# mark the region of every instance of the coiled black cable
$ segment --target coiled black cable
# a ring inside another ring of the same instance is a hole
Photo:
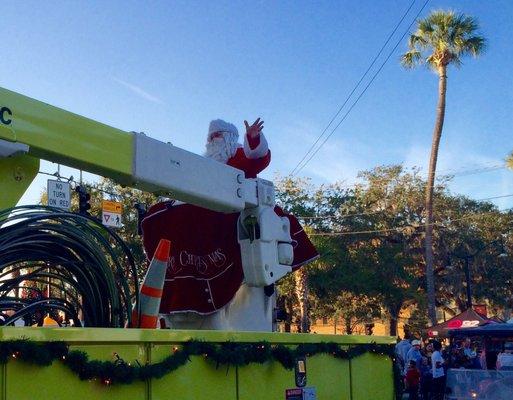
[[[132,300],[138,305],[138,292],[137,271],[132,254],[121,238],[113,231],[105,227],[92,217],[71,213],[45,206],[22,206],[0,211],[0,314],[4,317],[0,324],[9,324],[31,315],[39,316],[59,310],[78,327],[83,322],[86,327],[123,327],[131,322]],[[34,296],[12,296],[22,290],[27,295],[27,287],[33,290]],[[38,286],[47,288],[48,298],[43,297],[45,290],[37,289]]]

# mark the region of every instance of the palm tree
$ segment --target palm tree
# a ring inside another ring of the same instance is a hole
[[[425,254],[428,303],[428,314],[432,325],[436,324],[436,311],[435,306],[433,240],[433,193],[438,151],[444,122],[446,98],[447,74],[447,67],[452,64],[458,67],[462,65],[461,58],[468,55],[476,57],[484,51],[485,45],[485,39],[477,33],[478,27],[477,20],[472,17],[450,11],[434,11],[424,19],[418,20],[416,32],[410,35],[408,43],[409,51],[402,55],[401,61],[404,68],[412,68],[424,64],[438,74],[439,81],[438,90],[438,100],[435,125],[433,131],[431,152],[425,198],[426,215],[425,222]]]

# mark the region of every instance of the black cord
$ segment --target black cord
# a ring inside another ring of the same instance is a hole
[[[8,324],[34,313],[44,314],[56,310],[63,311],[67,318],[76,319],[75,325],[80,324],[77,314],[81,313],[85,326],[92,327],[122,327],[131,322],[132,298],[138,307],[139,302],[138,295],[137,268],[129,248],[117,234],[92,217],[66,212],[55,208],[40,206],[22,206],[6,210],[0,211],[0,313],[9,315],[1,324]],[[24,289],[24,293],[28,292],[27,287],[33,290],[33,296],[13,298],[12,294]],[[48,288],[54,297],[49,299],[41,298],[46,291],[40,287]],[[130,285],[124,271],[128,271]]]

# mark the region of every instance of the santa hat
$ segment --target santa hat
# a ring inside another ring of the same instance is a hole
[[[212,120],[210,123],[208,132],[207,141],[210,142],[212,138],[212,134],[216,132],[226,132],[231,134],[236,138],[238,138],[238,131],[235,125],[232,124],[220,119],[215,119],[217,120]]]

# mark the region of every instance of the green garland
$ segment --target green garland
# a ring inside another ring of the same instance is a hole
[[[59,360],[76,374],[82,380],[90,380],[97,379],[107,385],[119,383],[124,384],[156,378],[160,378],[175,370],[189,362],[191,356],[202,356],[216,365],[242,366],[254,363],[264,363],[268,361],[277,361],[287,370],[293,369],[296,357],[311,356],[318,354],[331,354],[334,358],[349,360],[365,353],[370,353],[388,356],[394,360],[394,347],[390,345],[381,345],[373,343],[357,345],[344,350],[339,344],[333,343],[300,344],[293,349],[281,344],[275,345],[267,342],[245,343],[227,342],[216,344],[193,340],[183,343],[180,347],[174,346],[170,355],[158,363],[143,365],[132,365],[126,362],[114,353],[117,359],[113,361],[106,361],[90,360],[85,352],[77,350],[69,350],[69,345],[64,342],[47,342],[39,344],[28,340],[17,340],[0,342],[0,363],[5,364],[12,358],[42,366],[51,365],[54,360]],[[397,377],[395,373],[394,383],[397,389]]]

